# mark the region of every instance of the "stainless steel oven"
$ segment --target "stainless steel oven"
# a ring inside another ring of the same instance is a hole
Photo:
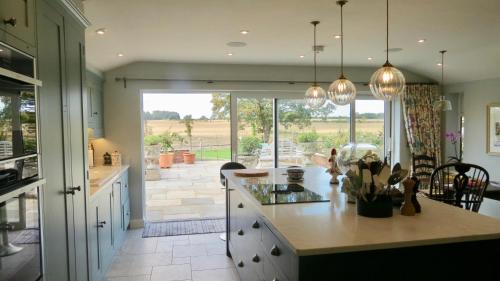
[[[41,85],[41,82],[35,79],[35,62],[34,58],[4,44],[0,43],[0,194],[6,193],[30,182],[38,177],[38,155],[37,122],[37,102],[36,87]]]

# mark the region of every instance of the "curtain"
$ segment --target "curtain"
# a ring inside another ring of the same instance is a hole
[[[404,93],[401,97],[406,131],[411,153],[418,155],[426,155],[436,157],[436,162],[439,167],[441,160],[441,112],[437,112],[432,108],[435,101],[439,100],[439,93],[438,86],[434,85],[418,85],[407,85]]]

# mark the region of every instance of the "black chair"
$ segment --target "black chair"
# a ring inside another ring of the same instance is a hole
[[[433,172],[436,167],[436,157],[432,156],[424,155],[418,155],[412,154],[412,175],[416,177],[420,182],[423,189],[428,189],[432,172]]]
[[[224,170],[226,170],[246,169],[246,168],[243,164],[236,162],[228,162],[224,164],[223,164],[220,169],[220,181],[222,185],[226,188],[225,183],[226,179],[222,172]],[[229,195],[226,189],[226,233],[224,233],[219,236],[221,240],[226,241],[226,244],[227,242],[227,233],[229,229],[229,222],[228,218],[229,214],[229,208],[228,204],[230,203],[228,201]],[[226,246],[227,255],[229,258],[230,254],[227,249],[229,248],[227,243]]]
[[[441,166],[434,170],[431,176],[429,195],[429,198],[466,209],[474,212],[478,212],[484,196],[485,191],[489,184],[489,174],[485,169],[477,165],[464,163],[450,163]]]
[[[225,186],[225,177],[222,173],[223,170],[229,170],[242,169],[246,169],[246,168],[243,164],[236,162],[228,162],[224,164],[223,164],[220,169],[220,181],[223,186]]]

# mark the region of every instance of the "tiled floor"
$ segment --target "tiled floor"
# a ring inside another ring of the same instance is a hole
[[[107,274],[108,281],[182,281],[186,280],[199,281],[240,281],[231,260],[225,256],[225,242],[219,239],[219,233],[210,234],[148,238],[141,238],[142,229],[128,231],[125,242],[115,259]]]
[[[225,194],[220,183],[219,174],[219,169],[226,161],[199,161],[192,165],[180,164],[174,164],[171,168],[165,169],[161,169],[161,181],[146,181],[146,217],[148,221],[159,221],[175,219],[186,219],[216,217],[225,217]]]

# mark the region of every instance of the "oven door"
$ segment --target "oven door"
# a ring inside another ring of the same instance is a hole
[[[41,265],[40,223],[39,218],[39,199],[38,188],[35,188],[30,191],[26,192],[0,203],[0,280],[5,281],[32,281],[39,280],[42,274]]]

